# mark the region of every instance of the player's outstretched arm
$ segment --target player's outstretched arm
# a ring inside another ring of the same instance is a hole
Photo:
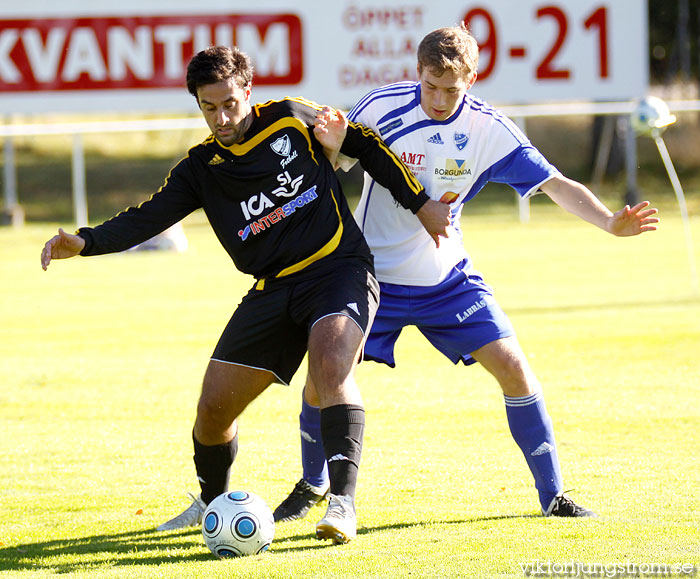
[[[73,257],[80,254],[85,245],[85,240],[79,236],[66,233],[62,228],[59,228],[58,234],[48,240],[45,244],[41,254],[41,262],[42,268],[45,272],[52,259],[63,259]]]
[[[616,236],[631,236],[650,231],[656,230],[656,224],[660,220],[655,216],[659,210],[649,207],[649,201],[644,201],[632,207],[626,206],[613,214],[588,188],[580,183],[562,176],[558,175],[541,185],[541,189],[558,205],[569,212],[587,221]]]
[[[316,116],[316,120],[314,128],[314,135],[324,149],[324,153],[335,169],[338,154],[345,138],[347,133],[348,122],[347,119],[342,111],[325,106]]]

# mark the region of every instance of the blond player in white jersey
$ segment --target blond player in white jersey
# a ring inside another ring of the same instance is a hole
[[[416,216],[396,205],[388,191],[365,173],[363,193],[355,215],[372,251],[381,291],[380,305],[364,349],[364,358],[394,366],[394,344],[404,326],[413,325],[453,363],[481,363],[497,380],[503,392],[509,428],[533,475],[543,516],[592,517],[596,513],[579,505],[564,494],[553,429],[540,386],[516,338],[511,323],[496,302],[491,289],[474,268],[463,244],[460,222],[463,207],[489,182],[507,183],[524,199],[542,191],[562,208],[616,236],[631,236],[656,229],[656,211],[646,202],[611,213],[585,186],[562,175],[502,113],[467,92],[477,79],[478,49],[475,39],[463,26],[434,30],[423,39],[418,48],[417,82],[403,82],[381,87],[362,98],[348,114],[349,123],[358,123],[376,132],[423,184],[431,199],[450,205],[450,226],[445,237],[430,236]],[[300,418],[302,441],[303,477],[274,513],[277,520],[301,518],[324,496],[328,484],[317,416],[315,386],[307,379]],[[327,130],[342,133],[342,120],[329,114]],[[345,169],[354,161],[343,157],[341,147],[339,161]]]

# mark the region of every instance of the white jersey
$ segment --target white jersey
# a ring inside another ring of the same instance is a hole
[[[479,99],[467,94],[456,113],[444,121],[436,121],[427,116],[420,105],[420,83],[400,82],[374,90],[358,102],[348,115],[350,122],[360,123],[374,130],[404,162],[424,186],[431,199],[448,203],[451,207],[451,225],[447,239],[441,238],[439,249],[413,213],[398,206],[389,192],[366,174],[361,199],[354,214],[374,255],[376,276],[379,281],[403,285],[430,286],[439,284],[457,263],[469,257],[463,245],[460,218],[464,203],[474,197],[488,181],[510,184],[523,198],[536,193],[540,185],[559,173],[532,145],[516,125],[501,113]]]

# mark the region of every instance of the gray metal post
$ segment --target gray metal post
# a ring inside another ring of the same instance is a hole
[[[617,119],[611,115],[606,115],[603,120],[603,125],[598,144],[591,182],[591,187],[594,192],[599,192],[609,162],[614,138]]]
[[[6,137],[4,143],[4,165],[3,169],[4,185],[4,205],[5,209],[10,210],[18,204],[17,189],[16,172],[14,143],[12,137]]]
[[[18,227],[24,225],[24,211],[18,202],[17,183],[16,164],[14,142],[11,136],[7,136],[4,141],[3,149],[4,153],[3,179],[4,183],[4,199],[2,208],[0,208],[0,225],[11,225]]]
[[[88,225],[87,199],[86,190],[85,163],[83,141],[82,136],[79,132],[73,135],[72,166],[73,200],[75,223],[78,228],[83,227]]]
[[[639,202],[639,194],[637,186],[637,149],[636,136],[635,132],[631,126],[630,116],[624,117],[625,129],[625,156],[627,183],[627,188],[625,196],[625,203],[633,206]]]

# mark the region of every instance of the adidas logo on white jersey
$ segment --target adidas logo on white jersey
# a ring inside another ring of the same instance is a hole
[[[427,142],[433,144],[440,144],[440,145],[444,144],[444,142],[441,137],[439,132],[427,139]]]
[[[531,454],[531,456],[538,456],[550,453],[555,449],[552,445],[545,441],[534,450]]]

